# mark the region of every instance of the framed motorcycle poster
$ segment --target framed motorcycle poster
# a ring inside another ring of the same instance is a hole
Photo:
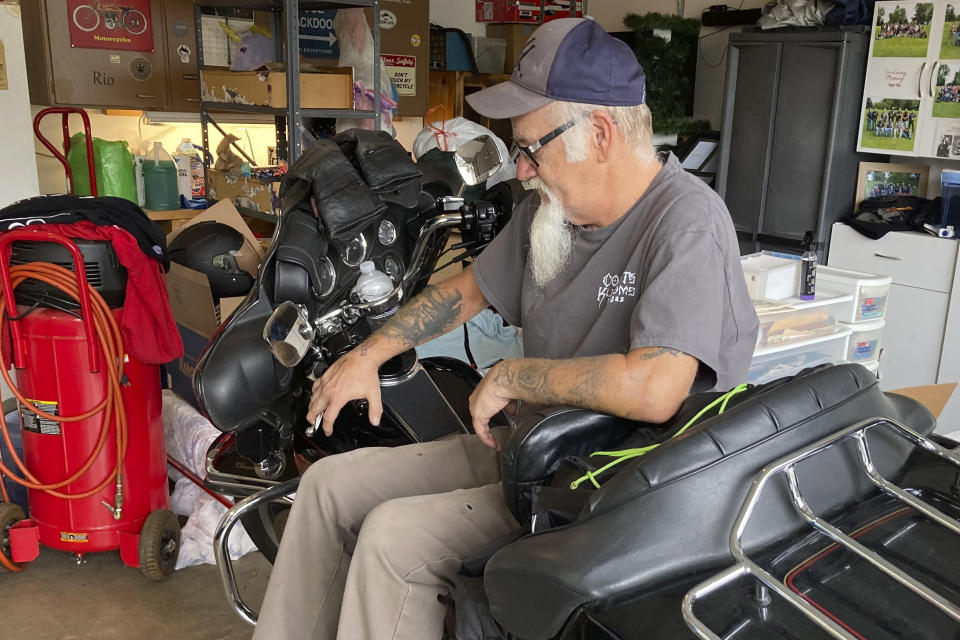
[[[150,0],[67,0],[66,5],[71,47],[152,52],[154,49],[150,7]]]

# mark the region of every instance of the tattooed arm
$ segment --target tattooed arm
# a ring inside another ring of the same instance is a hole
[[[537,403],[568,404],[632,419],[655,423],[664,422],[674,415],[689,392],[699,367],[698,360],[678,350],[662,347],[637,348],[625,355],[614,354],[592,357],[557,360],[528,358],[502,361],[491,370],[471,396],[470,406],[476,432],[488,446],[497,447],[489,432],[488,420],[513,399]]]
[[[332,434],[334,421],[344,405],[353,399],[367,399],[369,406],[369,420],[378,425],[382,412],[378,373],[379,367],[392,357],[441,335],[462,324],[489,305],[478,287],[470,268],[436,285],[429,286],[419,295],[408,302],[379,329],[360,345],[335,362],[314,385],[307,420],[312,423],[318,415],[323,415],[323,430],[328,435]]]

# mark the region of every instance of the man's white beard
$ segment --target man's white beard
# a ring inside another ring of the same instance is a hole
[[[542,183],[539,178],[535,177],[523,182],[524,187],[528,189],[537,189],[541,195],[541,203],[536,213],[530,228],[530,238],[531,244],[529,258],[533,279],[536,285],[542,289],[561,273],[569,262],[573,241],[570,225],[566,221],[565,210],[559,198]]]
[[[541,290],[545,287],[565,269],[570,259],[570,252],[573,247],[573,239],[563,206],[556,194],[551,191],[537,178],[531,178],[523,183],[524,189],[537,189],[540,193],[540,205],[530,227],[530,269],[533,275],[533,281]]]

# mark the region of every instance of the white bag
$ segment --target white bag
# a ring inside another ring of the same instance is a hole
[[[414,156],[418,159],[432,149],[438,148],[442,151],[456,151],[461,145],[482,135],[488,135],[493,138],[504,161],[500,170],[486,181],[486,188],[490,188],[496,184],[516,177],[516,165],[509,158],[508,150],[504,142],[489,129],[463,117],[458,117],[443,121],[439,121],[427,124],[416,138],[413,146]]]

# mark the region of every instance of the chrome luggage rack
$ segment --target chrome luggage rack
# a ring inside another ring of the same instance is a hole
[[[751,576],[783,598],[831,636],[840,640],[858,640],[855,636],[790,589],[787,585],[747,557],[742,547],[742,539],[762,491],[772,477],[781,473],[786,474],[792,503],[797,512],[813,527],[836,543],[865,561],[955,620],[960,622],[960,607],[904,572],[878,554],[862,545],[821,518],[811,509],[803,497],[797,476],[796,466],[800,462],[851,439],[856,441],[861,469],[877,488],[956,534],[960,535],[960,522],[891,483],[879,473],[874,464],[866,437],[867,430],[880,427],[887,429],[921,449],[960,467],[960,450],[947,449],[894,420],[885,418],[871,418],[848,427],[784,457],[764,468],[754,481],[734,524],[729,540],[729,547],[736,564],[697,585],[686,594],[682,603],[682,614],[688,627],[702,640],[721,640],[693,611],[698,600],[745,576]]]

